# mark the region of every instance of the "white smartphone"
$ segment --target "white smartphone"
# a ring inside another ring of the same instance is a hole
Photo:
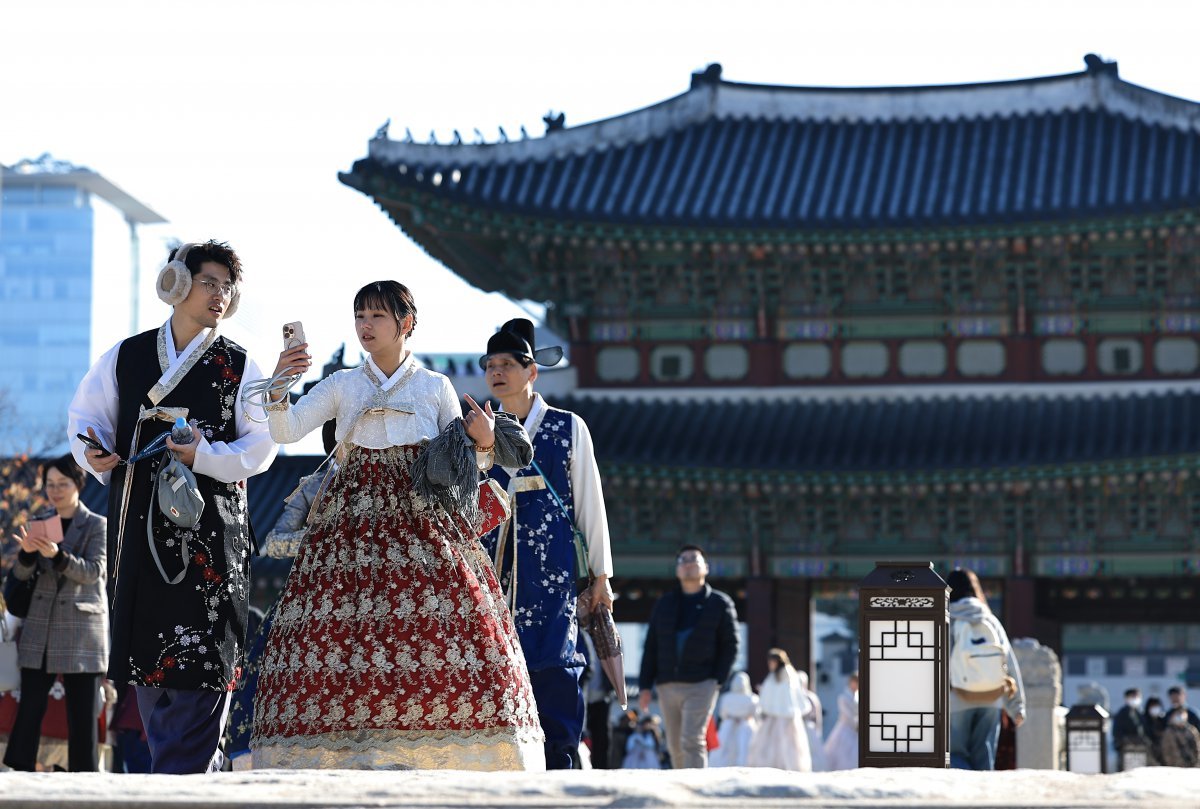
[[[301,321],[295,321],[293,322],[285,323],[282,328],[284,346],[285,350],[304,344],[306,340]]]

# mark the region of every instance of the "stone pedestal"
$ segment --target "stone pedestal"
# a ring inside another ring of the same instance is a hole
[[[1060,762],[1059,752],[1062,746],[1061,728],[1055,712],[1062,700],[1062,672],[1058,657],[1053,650],[1030,638],[1020,638],[1011,640],[1024,684],[1026,702],[1026,721],[1017,731],[1017,768],[1059,770]]]

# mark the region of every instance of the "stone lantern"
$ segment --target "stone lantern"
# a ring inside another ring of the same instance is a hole
[[[1147,745],[1141,742],[1127,741],[1119,752],[1119,771],[1126,771],[1150,765],[1150,751]]]
[[[859,767],[926,767],[945,768],[949,766],[948,587],[930,563],[876,562],[876,568],[859,583]]]
[[[1067,714],[1065,731],[1067,755],[1067,770],[1072,772],[1094,774],[1107,773],[1106,750],[1106,736],[1108,713],[1102,707],[1092,704],[1080,704],[1072,707]]]

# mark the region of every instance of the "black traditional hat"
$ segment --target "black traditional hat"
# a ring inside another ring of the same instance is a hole
[[[489,339],[486,353],[479,358],[479,367],[485,370],[488,358],[494,354],[507,353],[527,362],[531,361],[543,366],[552,366],[561,361],[563,354],[562,346],[551,346],[536,350],[535,343],[534,325],[529,319],[517,318],[504,323],[498,332]]]

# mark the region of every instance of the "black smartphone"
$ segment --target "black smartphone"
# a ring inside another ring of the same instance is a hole
[[[104,446],[90,436],[82,433],[77,433],[76,437],[88,447],[92,449],[98,450],[102,453],[100,457],[105,457],[111,454]]]

